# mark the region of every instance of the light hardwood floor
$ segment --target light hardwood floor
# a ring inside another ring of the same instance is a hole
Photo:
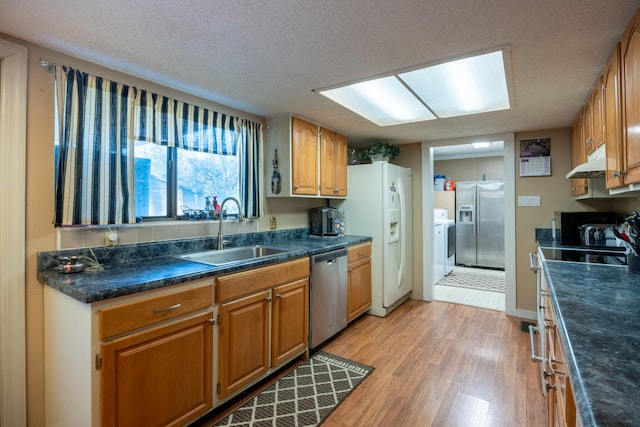
[[[531,362],[528,335],[520,331],[520,319],[512,318],[496,311],[438,301],[430,302],[409,300],[385,318],[366,315],[356,321],[321,350],[375,367],[375,371],[332,413],[322,426],[471,426],[475,427],[512,426],[544,426],[546,422],[546,406],[538,387],[537,366]],[[221,414],[200,425],[209,427],[225,414]]]

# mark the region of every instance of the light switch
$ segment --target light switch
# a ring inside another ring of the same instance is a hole
[[[528,207],[535,206],[540,206],[541,204],[541,200],[540,196],[518,196],[518,206]]]

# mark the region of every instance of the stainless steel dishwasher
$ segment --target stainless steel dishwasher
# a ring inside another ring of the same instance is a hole
[[[310,299],[310,336],[311,348],[315,348],[341,330],[347,326],[347,276],[348,262],[346,248],[311,256]]]

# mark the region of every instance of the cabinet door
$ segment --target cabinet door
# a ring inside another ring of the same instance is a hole
[[[338,133],[336,133],[335,145],[336,149],[335,160],[336,158],[335,175],[335,186],[337,190],[335,196],[347,196],[347,172],[348,142],[346,136]]]
[[[622,53],[623,73],[622,78],[623,96],[624,146],[625,169],[624,184],[626,185],[640,182],[640,132],[637,131],[640,127],[640,14],[637,14],[622,40]]]
[[[347,138],[343,135],[323,128],[321,129],[320,148],[320,194],[326,196],[347,196],[346,180],[347,156]]]
[[[591,131],[590,142],[587,147],[588,151],[585,153],[589,154],[593,153],[604,141],[604,118],[603,95],[603,81],[601,76],[596,83],[591,98]]]
[[[291,160],[292,164],[292,194],[301,195],[318,195],[318,126],[294,117],[293,116],[292,122]]]
[[[619,65],[620,45],[618,42],[605,70],[603,76],[603,97],[605,124],[606,162],[606,189],[621,187],[621,178],[622,158],[621,160],[622,148],[620,106],[620,69]]]
[[[371,258],[365,258],[348,264],[348,300],[347,304],[348,310],[347,321],[351,321],[366,311],[371,307]]]
[[[585,162],[586,158],[584,153],[583,124],[583,116],[580,112],[573,125],[571,140],[571,164],[572,168],[580,164]],[[587,180],[583,178],[576,179],[571,179],[571,195],[575,197],[586,194],[587,192]]]
[[[271,296],[271,291],[267,290],[233,301],[220,305],[219,337],[220,341],[219,396],[222,399],[240,389],[266,373],[269,368],[269,328]]]
[[[101,383],[101,424],[105,426],[184,425],[198,418],[212,408],[212,356],[213,336],[210,313],[204,313],[193,317],[123,337],[101,345],[102,362]]]
[[[273,368],[289,360],[306,349],[308,340],[308,279],[302,279],[273,289],[274,297],[272,323],[272,356],[271,363]]]

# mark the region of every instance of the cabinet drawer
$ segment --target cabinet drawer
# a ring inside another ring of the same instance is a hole
[[[236,298],[285,283],[304,278],[309,276],[310,270],[310,262],[308,257],[291,261],[245,271],[216,278],[216,302],[222,302]]]
[[[348,262],[350,263],[357,260],[371,256],[371,244],[369,243],[359,245],[350,247],[347,248],[348,252]]]
[[[124,304],[99,310],[99,320],[100,340],[113,336],[161,321],[179,316],[194,311],[212,306],[213,301],[211,284],[179,291],[173,293]]]

